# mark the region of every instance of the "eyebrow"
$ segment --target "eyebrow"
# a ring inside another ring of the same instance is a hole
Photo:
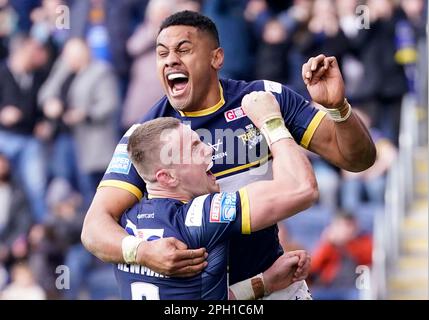
[[[176,49],[180,47],[184,44],[191,44],[192,46],[192,42],[188,40],[182,40],[180,41],[179,41],[177,45],[175,47]],[[165,48],[167,49],[169,48],[165,45],[161,43],[159,43],[155,46],[157,47],[161,47],[160,46]]]

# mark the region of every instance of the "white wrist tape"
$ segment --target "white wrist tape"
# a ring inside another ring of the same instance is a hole
[[[122,252],[125,263],[130,264],[134,264],[136,263],[137,251],[139,244],[144,241],[142,238],[138,238],[130,235],[125,237],[122,241]]]
[[[274,143],[282,139],[286,138],[286,139],[290,138],[291,139],[293,138],[289,131],[286,127],[283,118],[279,116],[275,116],[266,120],[262,126],[261,131],[267,141],[268,145],[270,146]]]
[[[351,105],[348,103],[347,99],[345,99],[343,105],[340,107],[335,109],[331,109],[327,108],[326,110],[330,117],[334,122],[343,122],[347,120],[350,116],[352,111]]]
[[[237,300],[252,300],[259,299],[263,297],[265,293],[265,287],[262,272],[256,276],[237,283],[229,287],[232,292]]]

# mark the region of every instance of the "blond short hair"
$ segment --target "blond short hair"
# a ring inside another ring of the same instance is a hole
[[[162,117],[144,123],[138,126],[133,132],[129,138],[127,149],[130,158],[137,171],[145,182],[152,182],[156,181],[155,174],[156,164],[160,164],[161,134],[167,130],[177,129],[181,123],[178,119],[170,117]]]

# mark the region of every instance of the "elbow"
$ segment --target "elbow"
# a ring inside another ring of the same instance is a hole
[[[316,180],[314,179],[306,184],[306,186],[304,186],[303,197],[304,201],[306,205],[306,209],[314,205],[319,199],[319,191]]]
[[[318,201],[319,197],[319,192],[317,184],[316,179],[310,179],[301,184],[297,189],[299,202],[299,211],[302,211],[307,209],[311,207]]]
[[[105,259],[104,259],[102,255],[100,255],[96,248],[96,243],[95,238],[91,229],[91,222],[88,218],[90,215],[89,216],[87,212],[87,216],[85,218],[81,233],[81,242],[85,248],[85,249],[104,262],[109,262]]]
[[[339,163],[338,166],[343,169],[347,171],[354,172],[361,172],[366,170],[373,166],[375,162],[377,157],[377,153],[376,148],[372,141],[365,149],[355,153],[354,156],[348,159],[344,159],[343,164]]]
[[[91,245],[92,241],[91,240],[90,233],[86,222],[85,220],[81,233],[81,241],[83,245],[89,252],[93,253],[93,249]]]
[[[86,250],[93,254],[95,256],[102,261],[106,263],[112,262],[107,258],[109,257],[105,256],[100,252],[96,249],[95,245],[95,241],[94,241],[90,231],[84,226],[81,233],[81,241]]]

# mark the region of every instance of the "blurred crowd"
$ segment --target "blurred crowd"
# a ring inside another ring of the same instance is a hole
[[[402,100],[405,95],[412,95],[417,103],[424,104],[427,63],[426,38],[427,4],[426,0],[202,0],[0,0],[0,299],[101,299],[118,298],[112,269],[91,256],[80,244],[80,233],[84,216],[119,138],[128,127],[139,120],[163,94],[156,72],[155,40],[161,20],[173,13],[184,9],[200,11],[212,18],[218,27],[226,60],[220,76],[243,80],[268,79],[280,82],[308,98],[300,68],[308,59],[321,53],[337,57],[346,83],[347,97],[369,128],[378,150],[377,163],[367,171],[355,174],[341,171],[309,153],[318,179],[321,197],[317,206],[280,225],[282,242],[285,248],[303,247],[313,253],[313,269],[310,279],[315,298],[357,298],[354,283],[356,265],[371,265],[371,240],[373,215],[383,207],[386,173],[396,158]],[[64,283],[58,283],[60,265],[67,265],[70,275]]]

